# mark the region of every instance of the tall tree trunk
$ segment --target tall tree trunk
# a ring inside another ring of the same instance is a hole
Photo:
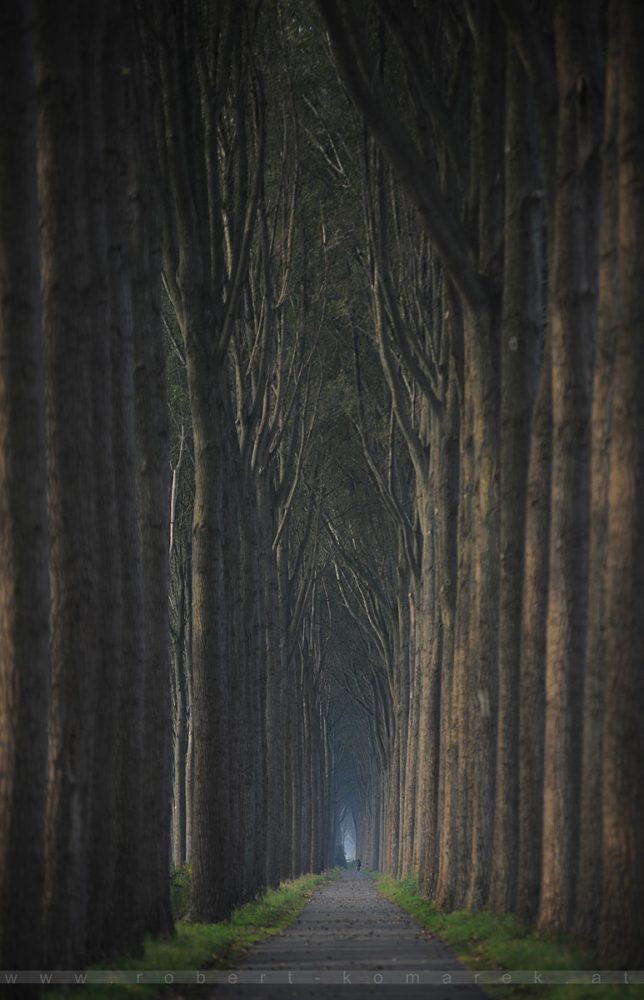
[[[187,606],[186,583],[184,573],[189,571],[184,567],[176,572],[180,576],[176,607],[176,627],[173,631],[172,665],[173,669],[173,708],[174,712],[172,835],[172,863],[176,866],[186,865],[187,847],[187,805],[186,782],[188,734],[187,649],[187,617],[190,612]]]
[[[189,564],[190,572],[186,579],[186,585],[188,592],[187,602],[190,609],[186,619],[187,640],[185,647],[184,667],[186,682],[186,727],[187,725],[185,776],[185,831],[186,848],[185,859],[187,864],[192,864],[194,837],[194,764],[195,757],[194,742],[194,677],[192,629],[193,625],[192,610],[192,555]]]
[[[457,564],[454,625],[454,645],[451,670],[441,678],[441,731],[444,741],[440,756],[439,797],[439,820],[440,840],[436,889],[436,903],[440,908],[449,909],[464,902],[464,877],[466,870],[465,858],[469,858],[469,819],[466,813],[466,771],[465,750],[468,732],[465,693],[473,585],[473,540],[472,536],[473,480],[473,410],[471,395],[467,391],[462,402],[459,464],[459,494],[457,538]],[[471,382],[471,373],[466,366],[460,389]],[[461,895],[457,898],[459,879]]]
[[[546,622],[548,597],[549,541],[552,435],[550,338],[546,336],[538,390],[533,411],[528,469],[522,614],[519,690],[519,717],[518,766],[519,772],[517,913],[525,922],[532,922],[538,913],[542,864],[543,780],[544,763]]]
[[[290,632],[289,621],[291,609],[288,569],[287,543],[284,537],[288,535],[288,528],[282,535],[282,539],[276,547],[276,554],[278,585],[277,594],[278,604],[279,658],[281,708],[280,743],[281,791],[280,808],[281,816],[279,850],[279,878],[289,878],[292,854],[292,746],[294,703],[294,693],[291,678],[289,648]]]
[[[47,757],[47,719],[49,676],[49,592],[46,491],[45,394],[45,348],[41,316],[36,158],[36,119],[33,56],[32,3],[4,3],[0,13],[0,134],[4,137],[0,146],[0,563],[2,570],[0,581],[0,963],[5,970],[43,967],[42,915]]]
[[[97,495],[100,499],[100,529],[98,533],[97,650],[97,702],[94,748],[88,895],[92,902],[88,932],[88,955],[98,957],[108,954],[112,947],[109,923],[110,902],[114,888],[117,864],[116,850],[117,755],[118,712],[122,680],[122,560],[117,505],[117,488],[113,443],[113,386],[110,376],[114,351],[110,313],[112,305],[108,287],[108,213],[105,170],[106,141],[103,110],[105,65],[104,50],[104,4],[85,11],[88,23],[93,26],[82,54],[83,90],[82,125],[88,152],[90,255],[94,336],[92,381],[94,460]]]
[[[499,509],[500,327],[499,291],[503,272],[503,169],[505,90],[505,49],[500,60],[497,45],[504,28],[493,3],[479,3],[472,23],[479,83],[475,93],[475,137],[473,166],[478,184],[478,248],[479,270],[489,278],[491,299],[489,306],[472,312],[468,305],[464,311],[464,352],[470,358],[472,382],[464,390],[473,392],[473,438],[475,453],[475,495],[473,513],[473,561],[472,626],[469,633],[467,695],[470,705],[470,752],[468,782],[472,832],[467,905],[477,910],[488,903],[493,856],[495,775],[498,680],[497,674],[500,525]]]
[[[602,832],[603,854],[601,881],[600,951],[623,968],[636,967],[644,957],[644,872],[638,861],[644,854],[644,797],[642,793],[641,761],[644,757],[644,684],[642,676],[642,601],[644,594],[644,533],[642,524],[644,469],[644,411],[642,405],[642,381],[644,377],[644,344],[641,325],[644,296],[644,194],[641,183],[644,164],[644,118],[641,99],[644,77],[642,46],[644,42],[644,9],[632,0],[618,5],[619,17],[618,231],[616,332],[611,417],[609,480],[607,499],[607,549],[603,614],[604,700],[602,799]]]
[[[425,891],[432,880],[437,829],[437,811],[440,750],[440,728],[442,665],[442,635],[438,623],[441,582],[437,549],[437,535],[446,527],[439,522],[434,526],[434,517],[439,518],[437,469],[440,459],[437,443],[438,438],[437,419],[432,421],[432,438],[429,457],[430,469],[429,481],[417,489],[419,512],[422,526],[423,544],[420,575],[422,600],[420,608],[419,623],[421,660],[419,665],[420,677],[418,697],[420,702],[419,749],[416,813],[418,825],[419,854],[418,881],[421,891]],[[416,817],[410,817],[412,823]]]
[[[140,532],[143,562],[145,642],[142,843],[144,897],[143,920],[146,931],[154,934],[170,932],[173,925],[170,907],[168,861],[170,854],[171,777],[170,710],[171,680],[168,592],[169,588],[169,435],[165,356],[161,312],[161,229],[155,217],[161,190],[155,160],[151,113],[145,95],[149,83],[139,66],[137,84],[130,97],[140,113],[130,121],[132,175],[130,179],[130,231],[132,235],[132,289],[135,365],[135,388]]]
[[[601,208],[598,324],[592,396],[590,513],[591,523],[587,649],[583,685],[583,719],[580,818],[579,873],[575,905],[575,933],[586,942],[595,941],[601,903],[598,881],[601,877],[602,860],[602,810],[598,806],[602,796],[602,738],[605,660],[604,641],[604,600],[606,591],[607,519],[614,358],[616,338],[616,307],[618,300],[618,158],[619,79],[621,59],[619,5],[613,3],[610,7],[606,75],[605,121],[602,151]]]
[[[127,135],[124,82],[121,66],[123,40],[122,11],[110,5],[107,19],[105,88],[106,172],[109,252],[108,257],[108,276],[111,307],[113,412],[113,450],[116,481],[121,564],[122,608],[122,681],[119,694],[117,747],[117,850],[116,871],[110,918],[110,936],[114,949],[141,953],[143,945],[142,903],[142,761],[144,730],[143,695],[145,649],[143,571],[136,474],[136,439],[134,373],[134,342],[131,276],[131,254],[128,242],[126,204],[128,186],[126,159]]]
[[[272,492],[269,481],[264,477],[260,482],[259,507],[262,529],[262,560],[265,577],[266,612],[265,619],[266,649],[266,696],[265,717],[267,760],[267,801],[266,830],[267,838],[266,871],[267,884],[271,887],[277,886],[281,875],[279,867],[280,836],[281,826],[280,812],[282,796],[281,783],[283,779],[281,767],[281,667],[279,643],[279,604],[277,570],[272,551],[274,532],[272,508]]]
[[[193,897],[191,906],[194,917],[208,923],[224,919],[230,912],[227,879],[222,862],[228,855],[227,824],[221,821],[228,811],[228,755],[227,728],[228,694],[223,655],[225,622],[219,621],[223,611],[222,520],[222,492],[226,471],[223,435],[224,410],[221,397],[224,391],[221,374],[217,380],[216,411],[212,405],[211,382],[203,355],[188,359],[195,457],[195,492],[192,564],[192,628],[193,632],[191,717],[193,729],[194,753],[193,824],[191,851],[193,871]],[[187,329],[183,335],[187,345],[195,341],[197,333]]]
[[[435,839],[427,864],[427,873],[422,884],[427,897],[433,898],[437,891],[443,823],[445,819],[445,806],[447,771],[446,765],[448,749],[452,739],[450,719],[454,664],[455,623],[458,562],[457,535],[459,504],[459,392],[453,341],[459,326],[452,321],[444,332],[443,347],[443,361],[446,373],[445,385],[444,418],[441,424],[438,491],[439,510],[437,539],[440,588],[439,602],[442,633],[442,656],[440,668],[440,702],[438,724],[439,735]]]
[[[500,443],[501,501],[499,628],[499,688],[492,900],[496,909],[509,913],[515,909],[518,870],[519,828],[519,762],[518,758],[522,587],[524,570],[525,525],[531,413],[537,386],[539,350],[542,338],[543,196],[537,168],[534,106],[527,74],[510,45],[508,53],[505,160],[505,229],[503,306],[501,360],[501,439]]]
[[[411,874],[417,867],[416,859],[420,849],[419,838],[415,820],[418,784],[418,754],[420,698],[421,660],[419,626],[416,609],[418,605],[418,589],[413,581],[405,580],[401,573],[401,595],[398,602],[400,618],[407,617],[406,660],[405,666],[409,674],[408,702],[406,709],[408,716],[408,728],[405,752],[405,771],[406,777],[404,801],[401,816],[401,825],[403,845],[402,858],[402,867],[404,875]]]
[[[579,837],[579,801],[581,766],[581,706],[586,630],[588,564],[590,459],[590,401],[597,300],[597,246],[599,213],[599,145],[601,137],[601,116],[598,43],[599,9],[594,2],[582,12],[571,0],[558,0],[555,11],[556,58],[560,100],[557,147],[557,180],[550,276],[550,299],[553,435],[552,488],[546,670],[546,709],[544,763],[543,861],[539,925],[560,933],[570,926],[575,890],[575,871]]]
[[[48,423],[49,513],[51,556],[51,683],[46,873],[46,946],[50,965],[71,969],[84,961],[87,930],[87,838],[90,816],[90,787],[96,695],[97,569],[91,375],[94,358],[89,257],[86,222],[85,152],[81,130],[81,20],[79,4],[70,2],[63,10],[43,2],[37,6],[36,67],[40,98],[38,130],[42,281],[45,331],[48,350]]]

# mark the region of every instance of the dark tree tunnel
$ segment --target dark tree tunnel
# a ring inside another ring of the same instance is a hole
[[[0,958],[3,969],[80,969],[115,956],[142,956],[147,938],[173,935],[176,873],[190,886],[182,918],[215,924],[284,881],[329,870],[344,843],[370,868],[413,881],[438,910],[490,911],[587,948],[603,968],[641,968],[644,962],[644,495],[644,4],[639,0],[437,0],[431,3],[364,0],[5,0],[0,7],[0,801]]]

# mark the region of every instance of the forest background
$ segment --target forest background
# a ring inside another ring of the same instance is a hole
[[[143,935],[170,933],[169,862],[193,867],[192,917],[214,922],[282,878],[327,868],[349,827],[372,868],[415,877],[440,908],[494,909],[553,933],[568,932],[618,968],[642,966],[644,939],[643,649],[644,281],[644,6],[636,0],[321,1],[94,3],[3,2],[0,35],[0,945],[3,968],[78,967],[105,956],[140,950]]]

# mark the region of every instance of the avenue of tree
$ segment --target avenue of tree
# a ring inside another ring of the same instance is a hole
[[[0,7],[0,808],[0,963],[4,969],[77,968],[110,955],[140,952],[144,934],[171,934],[170,865],[191,864],[193,919],[215,922],[281,879],[328,868],[348,829],[368,866],[417,880],[438,907],[507,911],[539,929],[572,935],[608,963],[638,969],[644,958],[644,619],[644,101],[644,7],[639,0],[404,0],[65,0],[9,0]]]

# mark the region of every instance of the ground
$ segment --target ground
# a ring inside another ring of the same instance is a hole
[[[442,973],[466,973],[451,951],[400,908],[382,897],[368,874],[351,871],[318,889],[299,917],[281,934],[258,945],[249,952],[239,970],[245,981],[235,985],[216,987],[210,994],[211,1000],[320,1000],[341,997],[345,1000],[363,1000],[374,997],[389,1000],[430,996],[432,1000],[484,1000],[484,994],[474,986],[442,986]],[[420,984],[412,984],[412,973],[419,973]],[[430,974],[436,985],[426,985]]]

